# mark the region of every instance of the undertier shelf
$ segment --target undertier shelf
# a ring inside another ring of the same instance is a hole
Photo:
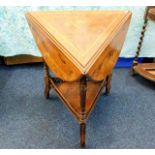
[[[83,119],[82,116],[81,99],[81,95],[80,90],[81,92],[80,86],[80,82],[54,82],[56,91],[58,95],[60,98],[73,114],[78,120],[79,121]],[[104,88],[105,82],[101,82],[87,81],[86,91],[85,104],[85,120],[82,121],[84,121],[87,119],[96,102],[97,99],[101,93],[103,88]]]

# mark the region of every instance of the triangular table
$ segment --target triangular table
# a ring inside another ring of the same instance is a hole
[[[110,90],[110,81],[113,68],[118,58],[120,52],[123,45],[130,21],[131,15],[130,11],[38,11],[36,12],[30,12],[26,14],[27,20],[37,45],[41,52],[45,63],[45,96],[49,97],[49,91],[52,87],[56,91],[61,100],[77,119],[80,124],[81,147],[85,145],[85,135],[86,121],[95,104],[97,99],[101,94],[105,86],[108,94]],[[49,68],[54,74],[58,77],[51,77],[49,73]]]

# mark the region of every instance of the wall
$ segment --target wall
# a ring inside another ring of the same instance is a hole
[[[133,57],[135,54],[136,49],[138,42],[140,33],[143,23],[143,16],[145,9],[145,7],[112,7],[89,6],[87,7],[65,7],[61,6],[57,7],[2,7],[1,5],[0,10],[0,55],[5,56],[9,56],[21,54],[30,54],[38,56],[40,56],[40,54],[35,44],[32,36],[27,24],[24,14],[29,11],[34,10],[76,10],[74,9],[83,10],[93,10],[104,9],[113,10],[111,9],[120,10],[128,10],[132,11],[133,14],[131,23],[123,49],[121,53],[121,57]],[[143,57],[155,57],[155,23],[151,22],[149,22],[145,37],[141,55]]]

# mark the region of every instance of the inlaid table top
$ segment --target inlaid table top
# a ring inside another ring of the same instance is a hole
[[[31,12],[27,14],[28,21],[32,24],[32,28],[35,27],[35,31],[40,29],[41,33],[45,33],[42,35],[47,35],[49,38],[62,53],[67,61],[71,61],[72,65],[67,65],[77,69],[75,69],[77,73],[75,76],[79,76],[79,72],[83,74],[84,73],[88,73],[92,66],[101,55],[112,40],[120,31],[125,23],[129,21],[128,19],[131,17],[131,13],[128,11],[44,11],[36,12]],[[46,54],[45,59],[50,59]],[[72,74],[70,78],[75,78]],[[44,39],[41,37],[42,41]],[[39,37],[39,35],[36,36]],[[46,60],[49,61],[51,60]]]
[[[81,146],[84,146],[85,142],[85,127],[86,121],[94,106],[99,96],[105,87],[107,95],[110,91],[110,85],[112,70],[118,58],[123,45],[130,21],[131,17],[131,13],[128,11],[39,11],[35,12],[30,12],[26,14],[27,19],[34,38],[45,62],[45,96],[49,97],[49,91],[52,87],[56,91],[58,95],[67,107],[77,119],[80,124],[81,142]],[[56,77],[50,77],[48,68],[54,73]]]

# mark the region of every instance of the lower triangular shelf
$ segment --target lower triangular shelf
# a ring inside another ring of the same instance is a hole
[[[55,88],[57,93],[60,98],[73,114],[78,120],[79,122],[84,121],[86,121],[89,115],[95,104],[98,97],[102,91],[104,85],[104,81],[100,82],[87,81],[86,97],[85,102],[85,118],[83,121],[82,114],[82,110],[80,101],[80,82],[63,82],[55,83]]]

